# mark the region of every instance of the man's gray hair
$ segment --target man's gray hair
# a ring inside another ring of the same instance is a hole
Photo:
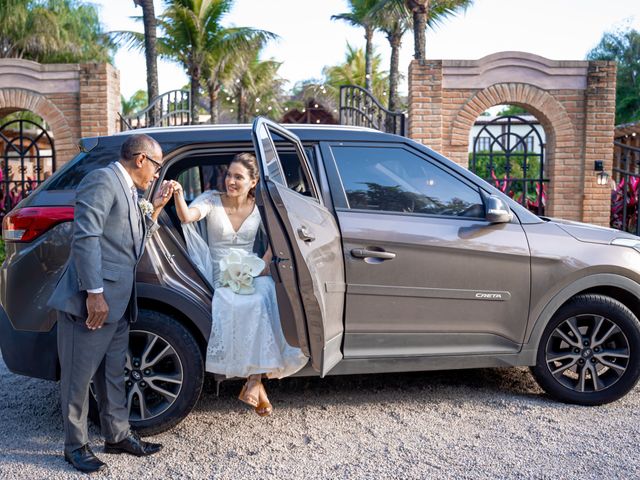
[[[128,161],[132,160],[136,155],[142,152],[145,153],[152,153],[154,149],[160,147],[159,143],[151,137],[145,134],[134,134],[129,136],[121,146],[120,156],[122,160]]]

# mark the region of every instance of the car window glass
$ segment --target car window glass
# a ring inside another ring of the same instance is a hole
[[[257,131],[259,141],[263,147],[264,157],[262,160],[263,164],[261,167],[266,167],[266,175],[273,181],[286,186],[286,181],[283,177],[283,175],[275,148],[266,126],[262,125]]]
[[[104,167],[115,160],[113,152],[106,150],[95,150],[88,153],[82,152],[59,171],[51,177],[48,180],[41,188],[50,191],[55,190],[74,190],[85,176],[91,171],[95,169]]]
[[[305,170],[301,165],[299,157],[295,151],[280,151],[279,156],[284,173],[287,187],[306,196],[313,196],[313,191],[310,185],[310,181]],[[305,149],[305,154],[313,153],[313,149]]]
[[[397,147],[368,147],[334,146],[332,149],[343,184],[350,208],[354,209],[455,216],[483,217],[484,211],[482,199],[478,191],[425,159],[403,148]]]
[[[187,202],[191,202],[199,195],[205,191],[210,190],[224,191],[224,177],[226,173],[227,165],[200,165],[194,166],[180,172],[176,180],[183,186],[185,199]]]

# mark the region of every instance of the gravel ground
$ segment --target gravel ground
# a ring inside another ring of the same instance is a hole
[[[208,379],[201,399],[189,417],[173,430],[152,438],[166,446],[161,455],[143,459],[102,453],[101,439],[95,426],[89,432],[95,452],[109,464],[109,471],[93,478],[135,479],[266,478],[538,478],[588,478],[627,479],[640,477],[640,388],[612,405],[592,408],[562,405],[544,396],[526,369],[513,368],[444,372],[316,378],[295,378],[269,382],[268,387],[275,409],[273,418],[260,418],[234,398],[242,385],[233,381],[222,385],[219,398],[215,396],[215,383]],[[57,384],[11,374],[0,359],[0,479],[45,479],[87,478],[71,469],[62,458],[62,429]]]

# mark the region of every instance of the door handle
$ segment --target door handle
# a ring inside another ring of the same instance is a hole
[[[307,227],[303,225],[297,229],[297,233],[300,239],[306,242],[310,242],[315,240],[315,236],[312,233]]]
[[[360,248],[356,248],[351,250],[351,255],[357,258],[375,258],[383,260],[390,260],[395,258],[396,254],[392,252],[382,251],[373,250]]]

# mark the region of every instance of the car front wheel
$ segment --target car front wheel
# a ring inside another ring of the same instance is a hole
[[[204,375],[204,364],[200,349],[192,334],[180,323],[170,316],[152,310],[140,310],[137,322],[131,325],[129,337],[129,346],[124,373],[130,422],[132,428],[142,435],[154,435],[165,431],[173,427],[185,418],[195,405],[202,390]],[[99,422],[96,402],[92,394],[91,399],[91,417]]]
[[[602,295],[589,294],[577,296],[560,308],[546,327],[538,349],[536,366],[531,370],[542,388],[553,397],[564,402],[585,405],[599,405],[618,400],[632,389],[640,376],[640,323],[634,314],[619,301]]]

